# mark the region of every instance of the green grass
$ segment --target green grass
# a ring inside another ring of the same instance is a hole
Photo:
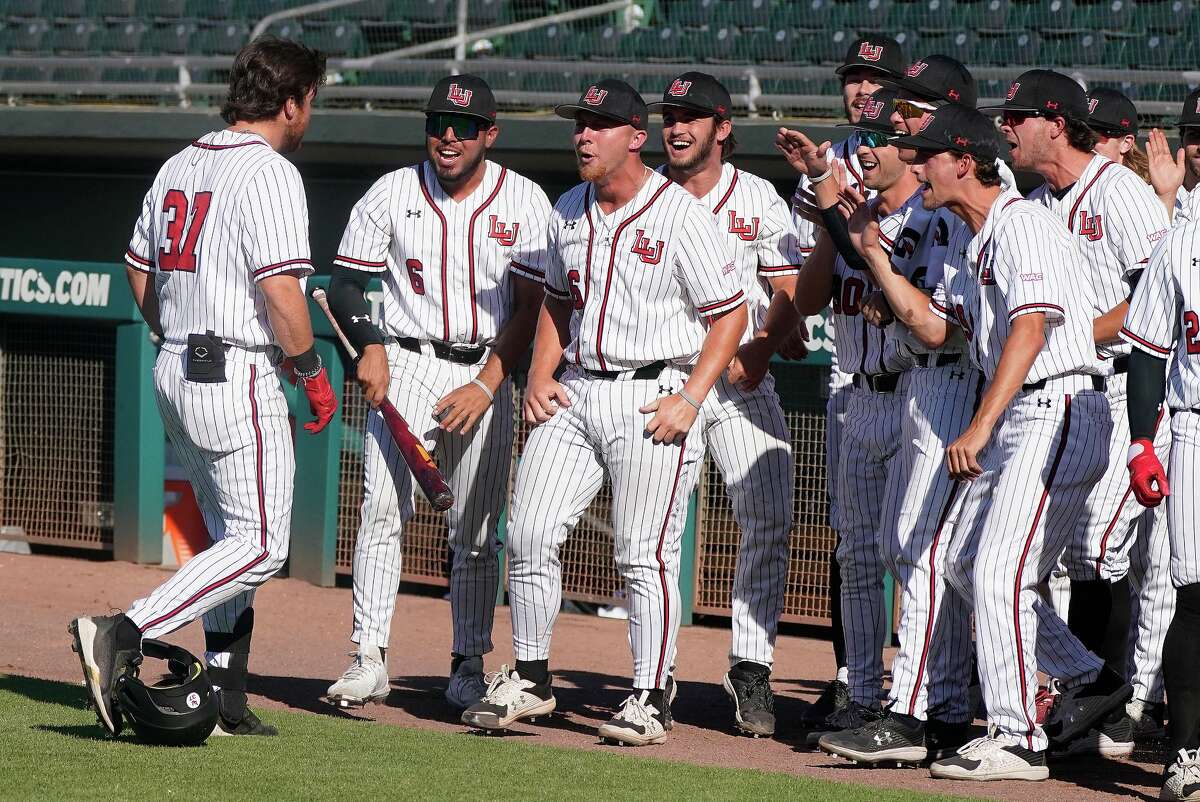
[[[268,711],[265,718],[279,726],[282,735],[271,739],[221,738],[195,749],[148,747],[123,738],[116,741],[102,739],[81,687],[0,673],[0,800],[171,800],[344,800],[561,800],[784,799],[895,802],[951,798],[841,784],[758,771],[702,767],[638,757],[525,744],[512,739],[483,738],[465,734],[429,732],[308,714]]]

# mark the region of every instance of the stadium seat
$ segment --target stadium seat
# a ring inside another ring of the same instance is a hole
[[[189,52],[188,46],[192,36],[197,32],[196,23],[185,21],[154,26],[141,41],[141,47],[144,52],[156,54],[183,55]]]
[[[613,25],[607,25],[598,30],[593,29],[584,30],[576,33],[573,37],[576,43],[576,50],[587,58],[609,60],[618,58],[623,36],[619,28]]]
[[[683,61],[685,57],[683,29],[669,26],[659,28],[640,27],[623,37],[620,44],[619,52],[622,59],[634,61],[669,62]],[[685,55],[690,58],[690,52]]]
[[[234,55],[247,43],[251,29],[249,25],[243,22],[234,20],[223,23],[217,23],[200,30],[194,47],[198,52],[207,55]]]
[[[30,19],[8,27],[4,31],[4,52],[14,54],[33,54],[42,50],[43,43],[50,31],[50,25],[48,21],[43,19]]]
[[[1071,29],[1075,7],[1072,0],[1025,0],[1015,3],[1010,13],[1009,24],[1015,29],[1033,29],[1041,31],[1063,31]]]
[[[839,24],[860,31],[881,31],[885,29],[885,25],[891,8],[893,4],[892,0],[866,0],[862,2],[855,2],[845,3],[846,8],[839,16]]]
[[[391,12],[394,18],[398,16],[409,19],[413,24],[434,24],[439,25],[454,24],[456,13],[456,4],[448,0],[393,0]]]
[[[722,4],[720,0],[681,0],[668,6],[667,18],[673,24],[685,27],[697,28],[710,25],[715,17],[717,9]]]
[[[1141,30],[1160,32],[1179,32],[1183,30],[1187,23],[1193,8],[1193,3],[1189,0],[1152,0],[1148,2],[1139,2],[1135,7],[1135,17],[1134,28]]]
[[[125,19],[135,17],[137,8],[136,0],[97,0],[95,7],[95,12],[97,16],[108,18],[116,18]]]
[[[59,67],[52,70],[50,76],[51,80],[58,83],[64,83],[73,82],[77,83],[98,82],[101,77],[101,71],[99,67],[85,66],[73,66],[69,67]]]
[[[1076,65],[1085,66],[1104,65],[1107,51],[1107,38],[1099,32],[1088,31],[1063,34],[1055,34],[1044,39],[1041,55],[1043,61],[1052,66],[1062,68],[1069,68]]]
[[[900,44],[905,54],[909,56],[924,52],[921,47],[921,38],[918,32],[911,30],[902,30],[892,33],[893,38]]]
[[[179,20],[185,18],[187,10],[188,0],[138,0],[138,13],[160,20]]]
[[[949,33],[942,33],[922,32],[921,37],[922,52],[935,53],[952,57],[965,64],[973,64],[981,61],[981,56],[985,49],[980,46],[978,35],[974,31],[966,30],[960,30]]]
[[[365,44],[358,25],[348,20],[324,23],[310,23],[304,30],[304,43],[321,51],[331,57],[340,58],[362,55],[365,51]]]
[[[305,21],[352,21],[359,22],[368,20],[377,21],[388,19],[391,3],[387,0],[363,0],[348,6],[337,7],[314,12],[304,15]],[[257,8],[254,12],[245,16],[254,17],[265,16],[265,12]],[[188,0],[192,3],[206,4],[206,0]],[[197,16],[194,12],[190,12],[192,16]]]
[[[973,0],[966,2],[959,0],[957,7],[963,27],[968,30],[994,30],[999,31],[1006,30],[1011,4],[1010,0]]]
[[[5,11],[7,16],[20,18],[38,18],[44,13],[50,13],[50,9],[43,9],[44,4],[43,0],[9,0],[5,5]]]
[[[389,51],[404,47],[412,43],[412,36],[411,29],[406,21],[379,22],[375,21],[364,21],[360,27],[368,52],[375,54]]]
[[[1077,4],[1072,22],[1072,26],[1083,30],[1115,32],[1131,31],[1136,21],[1133,0],[1099,0],[1095,2]]]
[[[188,0],[186,4],[185,16],[203,21],[228,20],[238,17],[240,10],[235,0]],[[355,6],[356,11],[365,7],[367,3],[360,3]]]
[[[91,42],[100,30],[100,26],[92,20],[80,20],[56,24],[42,45],[56,54],[70,56],[83,55],[94,51]]]
[[[847,11],[847,4],[836,0],[796,0],[792,2],[785,2],[777,5],[770,18],[768,27],[772,29],[787,28],[796,28],[810,30],[831,30],[845,27],[844,17]]]
[[[533,30],[509,35],[506,39],[503,51],[508,57],[551,59],[573,59],[579,57],[575,50],[570,27],[564,24],[556,24]]]
[[[1140,99],[1140,89],[1139,85],[1131,82],[1109,82],[1097,81],[1089,84],[1087,88],[1089,92],[1096,89],[1103,88],[1115,90],[1120,92],[1130,99],[1135,101]]]
[[[58,19],[80,19],[89,16],[91,0],[50,0],[43,4],[44,13],[48,16]]]
[[[1135,68],[1152,69],[1167,67],[1171,62],[1171,53],[1176,44],[1176,37],[1160,32],[1150,32],[1132,38],[1125,50],[1126,59],[1123,65]]]
[[[148,24],[135,18],[116,22],[110,22],[96,35],[96,48],[98,52],[117,55],[133,54],[139,52],[139,43],[148,30]]]
[[[698,32],[693,38],[693,49],[696,60],[714,63],[728,63],[740,61],[743,56],[740,45],[740,39],[742,35],[737,28],[730,26],[723,26],[718,28],[714,27]]]
[[[108,82],[137,83],[177,83],[179,74],[178,69],[174,68],[150,68],[120,67],[118,68],[107,68],[102,71],[101,80]]]
[[[1177,38],[1169,56],[1169,67],[1177,69],[1196,69],[1197,63],[1200,59],[1200,44],[1198,44],[1197,39],[1189,34]]]
[[[712,20],[712,24],[721,25],[736,25],[742,28],[765,28],[770,22],[772,7],[770,0],[743,0],[739,2],[723,2],[718,4],[716,12]]]
[[[44,67],[29,65],[25,66],[12,66],[0,68],[0,82],[6,81],[15,82],[43,82],[49,80],[49,69]]]
[[[838,29],[829,31],[816,37],[806,60],[815,63],[826,63],[833,64],[842,62],[850,45],[858,36],[857,32],[847,29]],[[797,54],[797,60],[801,60],[802,54]]]
[[[466,71],[478,76],[484,80],[495,92],[506,91],[520,91],[526,88],[526,77],[529,73],[515,70],[484,66],[487,60],[478,60],[471,63]]]
[[[469,26],[474,30],[491,27],[498,24],[505,9],[505,2],[501,0],[470,0],[468,7]]]
[[[797,35],[788,29],[778,29],[774,30],[760,29],[742,35],[739,41],[742,48],[741,58],[751,63],[762,62],[791,63],[804,58],[804,52],[797,52]]]
[[[273,24],[268,27],[267,32],[268,33],[282,39],[289,39],[299,41],[303,41],[305,31],[300,22],[294,19],[285,19]]]
[[[993,65],[1007,65],[1016,63],[1032,65],[1039,63],[1042,41],[1040,34],[1033,31],[1018,31],[984,35],[981,39],[979,50],[981,63]]]

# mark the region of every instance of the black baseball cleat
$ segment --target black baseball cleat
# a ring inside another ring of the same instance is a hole
[[[133,623],[122,613],[109,616],[83,616],[72,621],[67,630],[74,638],[72,648],[79,656],[91,704],[96,712],[99,723],[109,735],[118,735],[122,728],[122,719],[115,702],[117,682],[125,674],[135,674],[142,659],[140,648],[141,634]]]
[[[1085,733],[1115,709],[1122,706],[1132,697],[1133,688],[1106,665],[1097,678],[1090,683],[1064,691],[1056,701],[1043,728],[1052,744],[1067,744]]]
[[[822,736],[829,733],[861,728],[866,724],[881,717],[882,713],[879,709],[867,707],[856,702],[851,701],[847,706],[832,714],[818,727],[809,732],[806,738],[806,745],[810,747],[817,747]]]
[[[240,719],[236,721],[229,721],[223,715],[219,716],[212,736],[278,736],[278,730],[273,726],[262,722],[255,713],[247,708],[243,713]]]
[[[881,718],[871,721],[856,729],[827,733],[820,737],[818,744],[820,749],[830,754],[872,766],[889,765],[900,766],[918,764],[926,759],[925,723],[912,717],[886,712]]]
[[[953,723],[931,718],[926,722],[925,731],[925,743],[927,751],[927,762],[937,761],[953,756],[960,748],[968,742],[969,722]]]
[[[835,679],[829,682],[819,697],[802,713],[800,723],[803,728],[810,729],[822,727],[829,716],[847,707],[850,703],[849,691],[847,684],[839,680]]]
[[[737,729],[754,737],[771,736],[775,733],[774,701],[770,686],[770,668],[748,661],[741,661],[729,669],[723,680],[723,687],[733,702],[735,725]]]

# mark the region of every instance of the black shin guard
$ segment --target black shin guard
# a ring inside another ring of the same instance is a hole
[[[1163,653],[1163,671],[1168,707],[1167,735],[1169,744],[1168,755],[1173,755],[1183,748],[1194,750],[1200,747],[1200,671],[1196,671],[1200,663],[1200,584],[1191,584],[1177,590],[1175,613],[1167,632]]]
[[[1127,577],[1110,584],[1111,603],[1107,626],[1101,648],[1097,654],[1106,661],[1107,665],[1123,677],[1128,679],[1128,650],[1131,607],[1130,583]]]
[[[248,672],[248,661],[253,625],[253,608],[247,608],[238,618],[231,633],[205,631],[206,651],[228,654],[228,667],[208,667],[207,672],[213,684],[220,689],[218,696],[222,718],[228,722],[239,722],[245,715],[247,704],[246,692]]]
[[[1102,657],[1103,648],[1112,606],[1112,588],[1106,580],[1071,580],[1071,595],[1068,614],[1068,627],[1087,649]],[[1124,666],[1117,669],[1124,675]]]

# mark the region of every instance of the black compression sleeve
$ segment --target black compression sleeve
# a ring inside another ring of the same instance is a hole
[[[1130,367],[1127,383],[1127,403],[1131,437],[1131,441],[1144,438],[1153,441],[1156,424],[1165,393],[1167,361],[1135,348],[1130,355]]]
[[[370,310],[364,295],[371,277],[370,273],[337,265],[334,269],[327,294],[331,311],[347,338],[360,354],[368,344],[383,344],[382,334],[370,320]]]
[[[847,222],[838,211],[836,207],[831,207],[827,209],[822,209],[820,213],[826,229],[838,251],[849,267],[856,270],[868,270],[868,265],[855,249],[849,236]]]

